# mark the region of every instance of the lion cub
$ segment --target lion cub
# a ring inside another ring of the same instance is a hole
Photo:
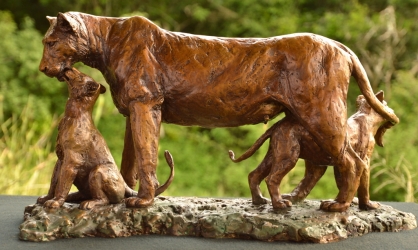
[[[268,202],[261,194],[259,187],[260,182],[265,178],[274,208],[283,208],[291,206],[291,201],[296,202],[304,200],[318,181],[326,171],[326,166],[333,166],[334,164],[329,155],[316,144],[308,131],[292,116],[287,116],[268,129],[257,141],[253,146],[237,159],[232,151],[229,151],[230,157],[234,162],[239,162],[246,159],[252,155],[258,150],[265,141],[270,138],[270,144],[269,149],[262,163],[253,171],[249,174],[248,178],[252,195],[252,200],[254,204],[264,204]],[[365,164],[365,168],[359,171],[353,170],[357,172],[359,207],[364,210],[375,209],[380,204],[370,201],[369,197],[370,159],[376,142],[379,146],[383,146],[382,139],[384,132],[393,125],[384,120],[385,119],[372,109],[363,96],[361,94],[357,99],[357,112],[348,119],[348,128],[347,130],[350,147],[362,159]],[[304,159],[306,169],[304,178],[294,190],[289,195],[280,195],[279,186],[283,178],[295,165],[299,158]],[[346,178],[340,174],[335,167],[334,172],[338,187]],[[375,95],[385,106],[387,106],[383,98],[383,92],[381,91]],[[352,201],[347,201],[348,205]],[[347,208],[341,208],[342,211]]]
[[[58,158],[54,170],[49,191],[47,195],[38,198],[37,203],[44,204],[44,207],[55,208],[62,206],[65,201],[81,201],[80,206],[81,209],[91,209],[96,206],[102,206],[111,203],[119,203],[126,197],[136,196],[138,194],[127,186],[118,169],[107,145],[103,137],[94,125],[92,117],[92,112],[94,105],[100,94],[106,91],[105,87],[86,75],[74,68],[65,72],[65,79],[67,83],[69,91],[69,98],[67,102],[64,116],[59,124],[56,151]],[[172,180],[174,175],[174,170],[173,161],[170,154],[166,151],[166,159],[171,169],[171,173],[167,182],[156,191],[156,195],[160,194],[168,187]],[[78,188],[78,192],[68,194],[73,183]]]

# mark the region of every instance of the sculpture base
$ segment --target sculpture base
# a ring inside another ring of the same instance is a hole
[[[183,197],[156,197],[154,205],[148,208],[136,209],[127,208],[124,204],[109,205],[95,208],[90,211],[78,209],[78,204],[65,203],[63,207],[58,209],[45,209],[39,205],[26,206],[24,220],[20,227],[20,239],[31,241],[50,241],[59,238],[84,237],[126,237],[135,235],[152,234],[214,238],[235,238],[254,239],[266,241],[288,241],[326,243],[366,234],[372,232],[396,232],[416,228],[417,224],[414,214],[405,213],[383,204],[377,210],[369,211],[360,211],[354,204],[344,213],[330,213],[319,210],[320,202],[307,200],[286,210],[274,211],[270,204],[253,206],[250,199],[226,199]]]

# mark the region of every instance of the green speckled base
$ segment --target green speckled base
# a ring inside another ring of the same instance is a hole
[[[35,204],[25,208],[24,222],[20,225],[20,239],[31,241],[50,241],[59,238],[82,237],[126,237],[134,235],[153,234],[181,236],[191,236],[211,238],[239,238],[269,241],[287,241],[325,243],[362,235],[372,232],[394,232],[416,228],[417,223],[414,215],[402,212],[385,205],[374,211],[360,211],[354,204],[344,213],[332,213],[319,211],[320,202],[307,200],[286,210],[274,211],[270,204],[257,206],[252,204],[250,199],[226,199],[183,197],[157,197],[153,206],[148,208],[138,209],[126,208],[124,204],[120,204],[98,207],[90,211],[78,210],[78,204],[65,203],[61,209],[45,209],[41,206]]]

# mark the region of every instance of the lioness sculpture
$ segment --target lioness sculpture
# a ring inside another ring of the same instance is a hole
[[[58,159],[54,169],[49,191],[47,195],[38,198],[37,203],[44,204],[44,207],[55,208],[62,206],[65,201],[82,201],[80,205],[80,209],[91,209],[96,206],[102,206],[111,203],[119,203],[126,197],[131,197],[138,194],[127,186],[117,167],[108,147],[104,139],[93,123],[92,112],[95,103],[100,94],[106,91],[105,87],[93,80],[93,79],[73,68],[65,71],[64,76],[68,86],[69,94],[64,116],[59,124],[56,149]],[[154,191],[156,196],[165,191],[172,181],[174,174],[174,164],[170,153],[166,151],[166,159],[171,169],[170,176],[165,184]],[[68,194],[73,183],[78,188],[78,192]]]
[[[270,145],[267,153],[263,161],[255,170],[250,173],[248,177],[252,198],[254,204],[264,204],[268,202],[261,194],[259,186],[262,180],[265,179],[271,196],[272,204],[274,208],[281,208],[291,206],[293,202],[303,201],[326,171],[326,166],[335,164],[331,157],[317,145],[308,131],[290,114],[275,124],[269,129],[242,155],[236,159],[233,151],[229,151],[230,157],[234,162],[239,162],[244,160],[253,155],[262,145],[268,139],[270,139]],[[366,164],[366,168],[360,173],[360,184],[358,188],[359,208],[365,210],[376,209],[380,204],[370,201],[369,188],[370,160],[376,141],[379,146],[383,146],[382,139],[384,133],[388,127],[385,119],[373,110],[361,94],[357,99],[357,112],[348,119],[348,124],[347,131],[350,144],[354,150]],[[294,190],[288,195],[280,195],[279,186],[283,178],[296,164],[296,161],[300,158],[305,159],[305,165],[306,169],[304,178]],[[386,106],[382,90],[375,95]],[[339,175],[338,168],[335,169],[337,185],[339,184],[340,179],[345,177]]]
[[[44,50],[39,69],[47,75],[62,80],[64,72],[76,62],[80,61],[101,71],[109,85],[114,102],[120,113],[126,116],[126,130],[121,172],[129,186],[133,187],[139,178],[140,184],[138,196],[125,199],[128,207],[144,207],[152,204],[158,183],[156,173],[159,133],[161,122],[173,123],[186,126],[229,127],[265,122],[286,110],[311,134],[316,142],[335,162],[344,178],[337,198],[325,207],[334,210],[344,210],[353,197],[359,183],[353,170],[365,168],[365,164],[355,152],[350,149],[347,136],[346,100],[350,76],[354,76],[365,98],[375,110],[391,123],[398,123],[398,117],[380,103],[374,95],[364,69],[353,52],[345,46],[333,40],[314,34],[296,34],[267,38],[224,38],[194,35],[168,31],[160,28],[144,17],[118,18],[102,17],[74,12],[58,13],[56,18],[48,17],[51,25],[43,40]]]

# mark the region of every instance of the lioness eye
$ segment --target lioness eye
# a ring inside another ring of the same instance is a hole
[[[49,41],[51,42],[47,42],[47,45],[50,47],[54,47],[57,42],[55,41]]]

